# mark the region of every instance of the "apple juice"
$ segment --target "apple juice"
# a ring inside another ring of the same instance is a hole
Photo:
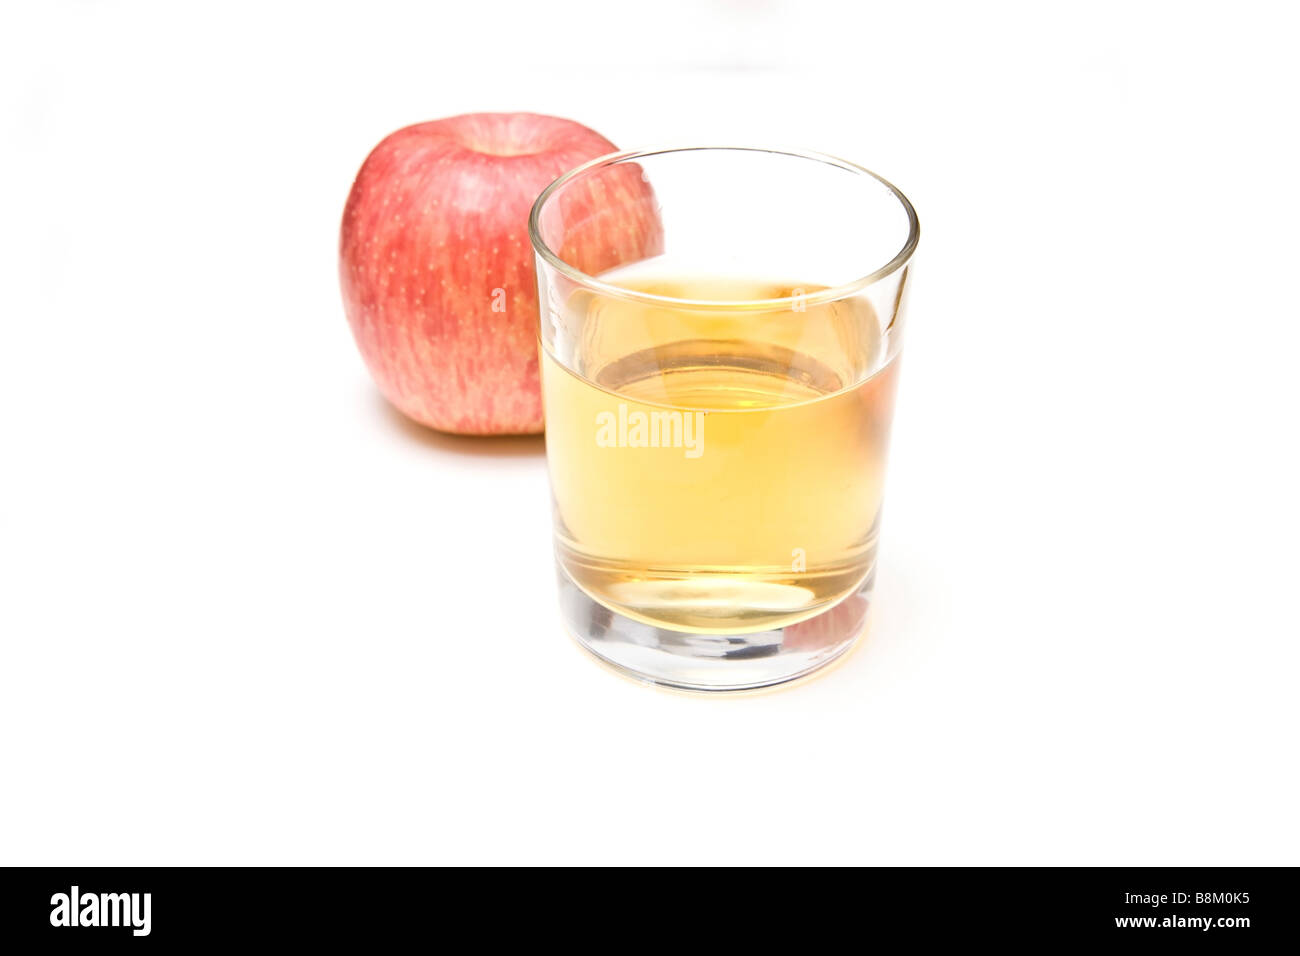
[[[645,263],[602,275],[601,281],[657,300],[580,288],[551,306],[564,330],[542,352],[542,385],[558,559],[564,573],[601,605],[638,620],[676,630],[723,634],[778,628],[815,616],[858,589],[873,571],[897,363],[875,311],[863,297],[818,302],[819,285],[657,273]]]

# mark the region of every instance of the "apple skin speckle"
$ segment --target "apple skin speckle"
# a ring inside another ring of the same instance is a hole
[[[559,175],[595,157],[615,151],[613,143],[586,127],[565,119],[527,113],[466,114],[407,127],[388,136],[369,154],[354,182],[342,216],[338,269],[346,316],[363,359],[385,398],[413,420],[446,432],[477,435],[538,433],[543,430],[537,351],[538,304],[533,252],[525,237],[528,214],[537,195]],[[592,273],[660,251],[662,232],[651,189],[637,174],[617,181],[599,197],[576,195],[569,201],[580,222],[591,223],[564,251],[578,267]],[[496,289],[505,289],[506,311],[493,310]]]

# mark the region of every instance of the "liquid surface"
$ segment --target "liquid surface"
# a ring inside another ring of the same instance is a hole
[[[558,560],[575,583],[605,607],[658,626],[704,633],[736,633],[783,626],[814,616],[854,591],[872,571],[897,362],[888,360],[876,314],[864,300],[763,309],[725,303],[689,308],[626,301],[579,291],[565,305],[564,364],[544,348],[542,372]],[[742,302],[816,293],[817,286],[623,274],[603,277],[627,288],[674,297]]]

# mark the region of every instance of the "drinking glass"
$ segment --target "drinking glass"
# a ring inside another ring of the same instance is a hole
[[[914,209],[894,186],[860,166],[822,154],[758,148],[702,147],[626,152],[599,158],[564,175],[540,194],[529,219],[539,284],[541,373],[562,619],[577,642],[612,666],[644,680],[695,690],[736,690],[770,685],[808,674],[844,653],[866,628],[875,573],[886,455],[897,380],[909,264],[920,234]]]

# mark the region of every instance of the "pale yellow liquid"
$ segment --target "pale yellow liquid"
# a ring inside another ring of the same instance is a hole
[[[556,515],[556,550],[563,569],[593,599],[622,614],[668,628],[705,633],[737,633],[785,626],[817,615],[859,588],[873,568],[897,361],[886,361],[885,337],[872,309],[863,299],[771,309],[726,304],[817,293],[818,286],[657,276],[626,270],[603,278],[624,287],[676,298],[709,300],[711,305],[681,309],[577,292],[562,307],[570,313],[569,363],[583,373],[577,376],[543,348],[542,375],[549,465]],[[636,447],[638,436],[628,428],[625,444],[610,444],[609,421],[620,416],[620,403],[627,421],[636,422],[636,413],[704,413],[694,458],[685,437],[663,427],[658,447]]]

